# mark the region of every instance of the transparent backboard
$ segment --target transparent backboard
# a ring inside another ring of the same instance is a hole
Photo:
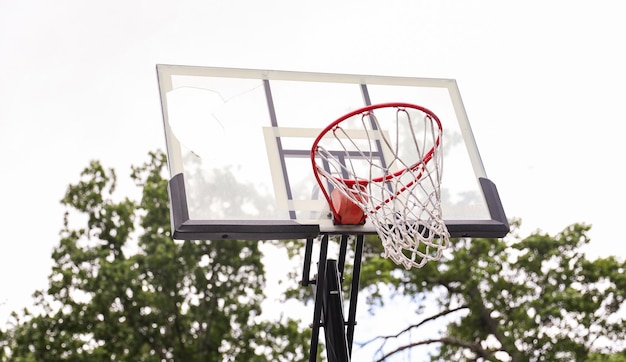
[[[342,115],[367,105],[391,102],[406,102],[426,107],[438,115],[443,127],[443,172],[441,186],[443,216],[452,236],[499,237],[508,234],[509,228],[495,185],[487,178],[455,80],[244,69],[166,65],[157,65],[170,175],[169,188],[174,239],[282,239],[315,237],[320,234],[364,234],[377,232],[368,221],[363,225],[335,225],[327,204],[314,177],[310,154],[312,144],[322,129]]]

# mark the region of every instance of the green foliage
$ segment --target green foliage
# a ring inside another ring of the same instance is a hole
[[[8,330],[3,332],[0,356],[3,361],[52,361],[59,360],[82,361],[105,360],[144,361],[302,361],[308,349],[310,331],[300,331],[294,320],[267,321],[261,317],[261,304],[265,282],[262,254],[257,241],[190,241],[175,243],[171,237],[166,179],[162,176],[166,163],[165,154],[151,153],[147,164],[133,168],[132,178],[143,191],[140,203],[127,199],[115,200],[116,173],[94,161],[84,170],[79,181],[69,186],[62,202],[67,209],[60,242],[52,254],[55,263],[49,278],[49,290],[35,294],[36,312],[14,313]]]
[[[622,353],[613,354],[591,353],[590,353],[588,358],[584,361],[587,362],[626,362],[626,352],[620,352]]]
[[[54,263],[47,290],[34,293],[35,309],[13,314],[8,329],[0,331],[0,361],[77,361],[108,360],[141,361],[304,361],[312,331],[300,329],[296,321],[285,319],[270,321],[263,319],[261,307],[265,285],[264,268],[258,241],[190,241],[175,243],[171,238],[164,154],[151,152],[148,163],[133,168],[131,177],[142,191],[141,201],[115,197],[117,174],[94,161],[83,171],[78,182],[69,186],[61,202],[67,208],[58,246],[53,250]],[[423,269],[406,271],[380,256],[383,250],[377,237],[366,237],[360,287],[370,305],[383,305],[389,292],[413,298],[418,306],[433,302],[439,310],[426,316],[423,308],[416,309],[420,320],[397,335],[438,322],[445,327],[440,333],[431,327],[431,336],[384,352],[385,342],[396,336],[381,336],[380,361],[408,349],[426,345],[437,346],[433,361],[625,361],[626,324],[622,315],[626,291],[625,262],[614,257],[589,260],[580,250],[589,243],[589,226],[574,223],[555,236],[537,232],[522,239],[514,235],[507,239],[458,239],[440,261],[428,263]],[[275,241],[293,257],[302,252],[303,240]],[[296,288],[286,295],[310,299],[311,288]],[[243,202],[264,205],[257,195],[241,193]],[[224,174],[215,180],[233,183],[233,187],[249,188]],[[344,286],[349,286],[351,265],[347,265]],[[220,195],[204,194],[219,201]],[[294,281],[301,276],[295,271]]]
[[[381,354],[380,360],[409,348],[425,345],[435,345],[439,349],[431,359],[438,361],[575,361],[619,359],[618,354],[625,348],[626,324],[620,310],[626,296],[625,262],[612,257],[593,260],[587,259],[580,249],[589,242],[588,236],[589,226],[574,224],[555,236],[537,232],[521,240],[485,239],[460,239],[453,242],[453,248],[440,262],[430,262],[423,269],[407,271],[390,264],[375,263],[376,274],[363,273],[361,285],[365,290],[381,283],[392,286],[395,292],[420,300],[436,301],[439,311],[434,315],[422,315],[422,319],[400,334],[425,325],[429,321],[453,317],[452,322],[441,321],[448,327],[442,334],[434,332],[431,339],[418,341]],[[392,337],[381,336],[378,340],[387,341]]]

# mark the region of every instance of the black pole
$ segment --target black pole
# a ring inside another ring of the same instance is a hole
[[[346,258],[347,247],[347,243],[349,236],[350,235],[342,235],[341,237],[339,254],[338,263],[338,270],[340,275],[341,281],[342,283],[344,279],[345,258]]]
[[[347,330],[346,334],[349,352],[350,357],[351,356],[353,343],[354,331],[356,323],[356,311],[359,289],[361,266],[363,249],[364,239],[363,235],[357,235],[354,264],[351,288],[350,293],[349,312],[347,324]]]
[[[350,362],[350,349],[347,344],[347,340],[343,312],[343,303],[341,289],[341,283],[337,261],[333,259],[327,259],[324,282],[323,307],[324,332],[326,339],[327,358],[329,362]]]
[[[314,313],[313,318],[311,343],[309,355],[309,362],[316,362],[318,342],[319,340],[319,330],[321,322],[323,287],[323,283],[322,281],[325,275],[329,235],[324,235],[322,238],[320,248],[320,255],[318,263],[318,271],[315,283],[315,292]]]
[[[310,266],[312,254],[313,242],[314,238],[307,238],[305,248],[304,263],[303,268],[302,279],[300,283],[301,286],[307,286],[313,282],[310,279]]]

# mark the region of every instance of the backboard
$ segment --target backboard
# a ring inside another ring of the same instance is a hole
[[[169,187],[174,238],[181,240],[251,239],[255,240],[309,238],[324,234],[362,234],[377,233],[369,221],[362,225],[335,225],[327,204],[314,177],[310,156],[311,146],[321,130],[344,114],[367,105],[391,102],[413,103],[428,108],[438,116],[443,126],[443,172],[441,184],[443,218],[452,237],[502,237],[508,233],[509,226],[494,183],[487,178],[455,79],[438,79],[206,67],[171,65],[157,65],[170,175]]]

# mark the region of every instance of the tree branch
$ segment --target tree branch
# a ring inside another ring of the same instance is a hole
[[[452,309],[446,310],[426,318],[419,322],[415,324],[411,325],[397,333],[395,335],[379,336],[365,342],[358,343],[359,347],[365,346],[379,339],[389,340],[388,339],[396,338],[409,331],[415,328],[417,328],[428,322],[453,313],[460,310],[468,308],[468,305],[462,305]]]
[[[426,345],[434,343],[439,343],[456,345],[462,347],[466,348],[477,354],[478,357],[484,358],[488,360],[492,360],[493,352],[489,350],[484,349],[480,344],[474,344],[464,341],[458,339],[453,337],[444,337],[437,339],[430,339],[412,343],[399,347],[394,350],[389,352],[375,362],[382,362],[389,357],[404,350],[418,346],[422,345]]]

